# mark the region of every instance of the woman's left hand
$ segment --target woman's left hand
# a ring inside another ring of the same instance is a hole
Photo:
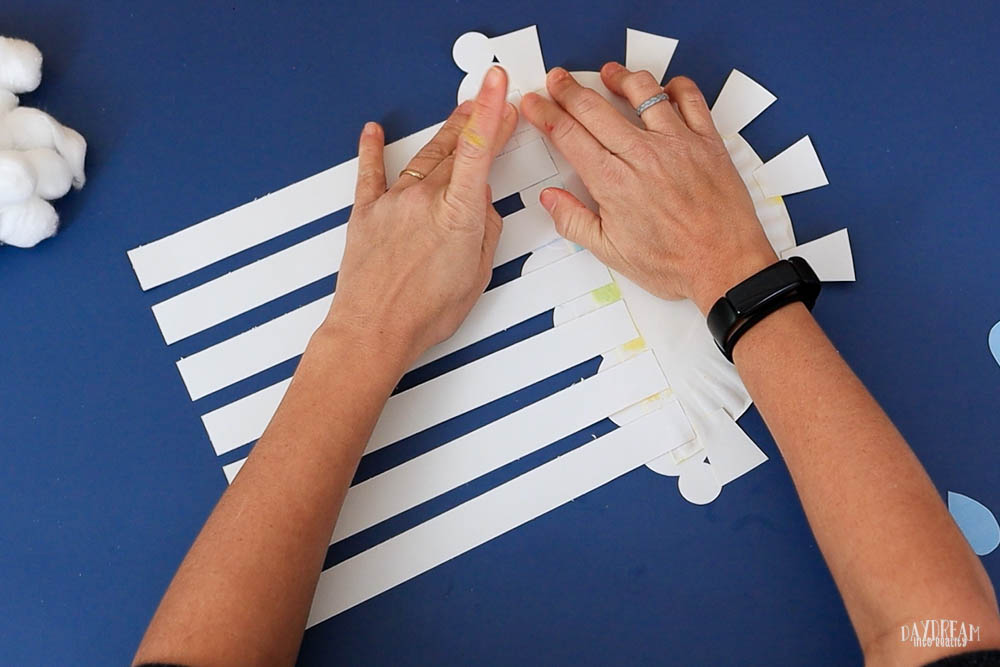
[[[425,175],[423,179],[405,173],[387,192],[383,157],[384,134],[376,123],[366,124],[359,142],[359,168],[355,202],[349,224],[345,250],[331,310],[320,332],[333,330],[354,337],[357,344],[378,346],[372,351],[391,356],[405,370],[428,348],[454,334],[490,280],[494,253],[501,231],[501,219],[492,205],[487,179],[493,159],[509,138],[517,122],[517,110],[506,102],[507,74],[499,67],[491,68],[477,97],[458,106],[433,139],[410,161],[407,169]]]

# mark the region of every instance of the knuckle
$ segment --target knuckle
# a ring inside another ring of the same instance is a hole
[[[563,117],[553,124],[550,133],[554,141],[558,142],[570,140],[575,133],[576,127],[575,121],[571,118],[567,117]]]
[[[576,97],[574,101],[574,106],[581,115],[589,115],[597,111],[604,99],[595,91],[591,89],[583,89]]]
[[[642,70],[641,71],[630,73],[623,81],[623,87],[626,92],[638,95],[643,94],[643,92],[660,87],[648,71]]]
[[[418,155],[418,159],[435,162],[439,162],[445,159],[449,153],[444,146],[436,142],[433,142],[423,147]]]

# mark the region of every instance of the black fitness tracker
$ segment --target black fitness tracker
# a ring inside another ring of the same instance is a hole
[[[811,310],[820,292],[820,281],[806,260],[800,257],[792,257],[777,262],[748,278],[731,289],[713,305],[707,317],[708,328],[721,352],[731,363],[734,346],[740,338],[756,324],[772,313],[789,304],[801,301]]]

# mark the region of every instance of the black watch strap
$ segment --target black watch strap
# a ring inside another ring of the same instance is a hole
[[[802,302],[811,310],[820,292],[820,281],[804,258],[792,257],[777,262],[748,278],[731,289],[714,304],[707,317],[708,327],[722,353],[732,362],[733,349],[740,338],[756,324],[775,311],[791,303]]]

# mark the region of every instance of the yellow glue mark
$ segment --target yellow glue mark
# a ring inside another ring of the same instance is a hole
[[[621,293],[616,283],[612,283],[593,290],[591,294],[597,304],[606,305],[617,301],[621,299]]]
[[[627,352],[637,352],[646,349],[646,344],[643,337],[640,336],[630,341],[629,341],[622,345],[622,349]]]

